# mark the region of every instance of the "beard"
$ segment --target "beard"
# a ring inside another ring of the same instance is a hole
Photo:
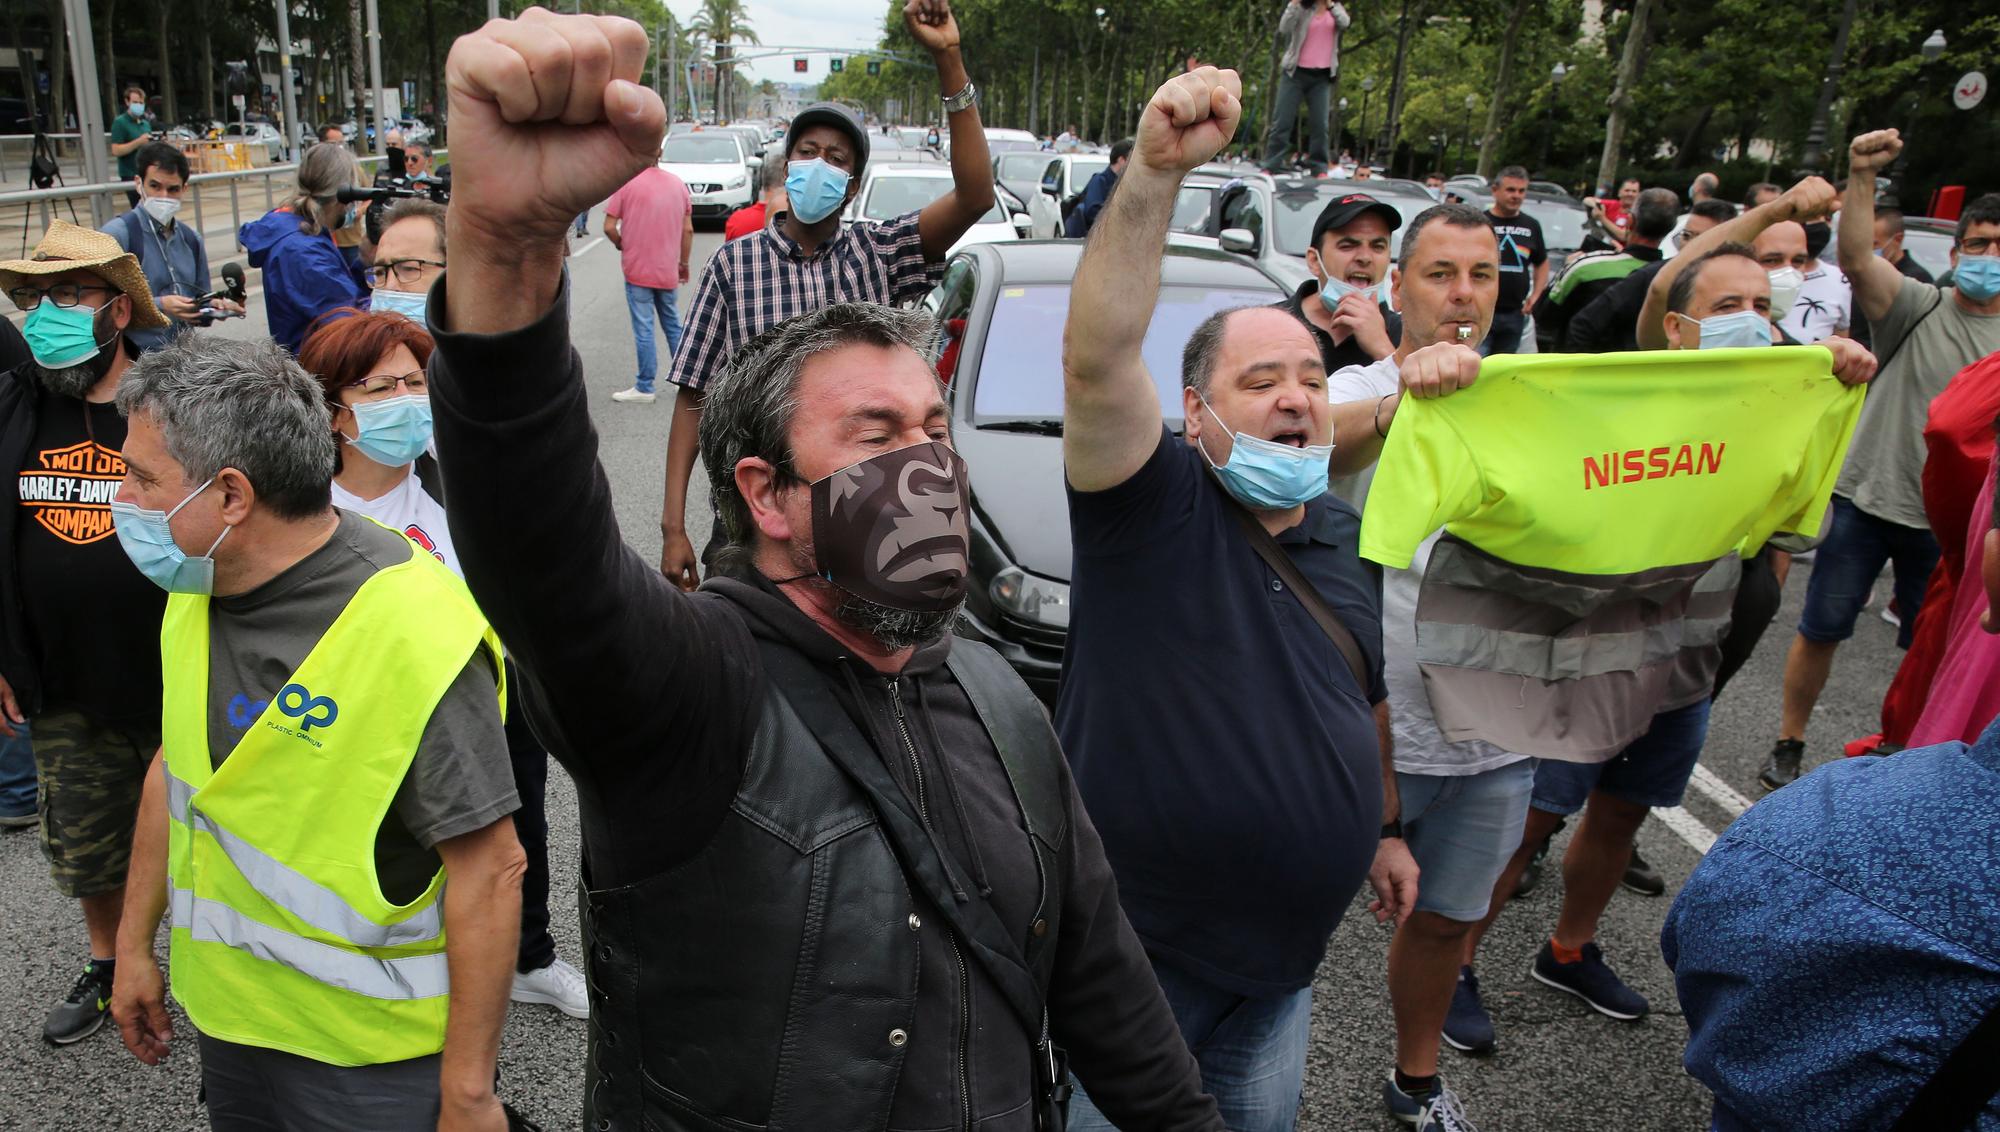
[[[46,392],[80,400],[108,371],[122,345],[121,339],[115,335],[108,343],[102,340],[101,314],[94,322],[94,334],[101,343],[96,354],[80,363],[53,369],[41,365],[31,357],[27,364],[27,372]]]
[[[836,618],[849,627],[869,635],[890,650],[932,644],[949,632],[963,607],[963,600],[946,611],[910,611],[893,608],[860,598],[836,587],[841,599],[834,610]]]

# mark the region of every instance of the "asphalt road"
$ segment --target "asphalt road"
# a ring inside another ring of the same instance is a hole
[[[1610,1128],[1642,1132],[1693,1132],[1707,1127],[1708,1096],[1679,1067],[1685,1032],[1657,942],[1670,898],[1646,899],[1620,891],[1600,932],[1607,957],[1655,1006],[1652,1017],[1633,1024],[1615,1023],[1528,979],[1531,957],[1554,920],[1562,886],[1553,868],[1542,888],[1507,911],[1488,940],[1480,971],[1499,1029],[1499,1052],[1481,1061],[1446,1051],[1442,1069],[1485,1132],[1572,1132]],[[53,1050],[38,1037],[43,1014],[67,989],[86,957],[81,916],[51,889],[32,831],[0,838],[0,1060],[0,1129],[192,1129],[206,1126],[196,1102],[197,1065],[191,1048],[180,1048],[163,1069],[147,1069],[125,1052],[110,1028],[74,1048]],[[626,538],[644,555],[655,558],[669,405],[616,405],[609,394],[630,384],[634,363],[616,253],[594,235],[578,241],[572,262],[572,333],[583,358],[604,459]],[[1380,1110],[1380,1085],[1390,1066],[1392,1032],[1383,972],[1387,936],[1358,901],[1334,937],[1316,985],[1315,1017],[1301,1128],[1386,1130],[1396,1127]],[[1708,791],[1691,790],[1683,812],[1646,823],[1641,849],[1677,887],[1699,859],[1697,849],[1732,819],[1729,794],[1758,797],[1754,778],[1777,724],[1779,674],[1809,567],[1802,563],[1788,582],[1785,608],[1759,652],[1715,709],[1703,763]],[[545,1007],[517,1007],[510,1015],[501,1060],[504,1096],[552,1130],[579,1127],[584,1028]],[[1841,741],[1874,730],[1877,706],[1896,663],[1892,629],[1870,612],[1840,657],[1808,736],[1811,765],[1837,756]],[[549,775],[554,931],[561,954],[577,962],[575,796],[558,767]],[[234,337],[262,334],[261,309],[253,292],[252,318],[217,331]],[[698,498],[689,505],[690,522],[705,527],[709,508]],[[695,262],[703,262],[720,238],[698,235]],[[177,1018],[180,1045],[191,1046],[185,1018]]]

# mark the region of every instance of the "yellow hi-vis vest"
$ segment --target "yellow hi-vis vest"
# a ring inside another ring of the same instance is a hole
[[[502,683],[502,647],[461,581],[430,555],[419,552],[366,581],[219,768],[213,768],[208,740],[209,598],[196,595],[170,596],[163,622],[163,739],[169,821],[170,970],[172,990],[199,1031],[218,1039],[283,1051],[340,1066],[380,1064],[436,1053],[443,1047],[449,1001],[440,869],[422,896],[401,907],[384,898],[375,870],[375,840],[436,706],[477,649],[484,647]]]

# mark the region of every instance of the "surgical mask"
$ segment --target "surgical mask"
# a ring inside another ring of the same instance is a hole
[[[1348,284],[1341,280],[1328,276],[1320,281],[1318,293],[1322,305],[1330,312],[1337,311],[1339,304],[1348,294],[1361,293],[1368,293],[1379,303],[1386,303],[1388,299],[1388,283],[1386,278],[1378,285],[1365,289]]]
[[[128,105],[128,111],[131,117],[138,119],[143,118],[145,111],[145,102],[130,102]]]
[[[370,306],[371,311],[399,314],[422,326],[426,326],[427,292],[410,292],[376,289],[372,294]]]
[[[932,441],[886,452],[846,467],[811,484],[812,531],[819,576],[854,597],[892,609],[919,613],[952,611],[962,602],[969,586],[968,472],[965,463],[947,444]]]
[[[1796,300],[1805,280],[1804,274],[1794,267],[1787,266],[1768,272],[1771,289],[1771,310],[1773,319],[1783,318],[1791,309]]]
[[[1750,309],[1693,321],[1699,328],[1699,349],[1765,347],[1772,345],[1771,323],[1766,315]]]
[[[335,229],[345,229],[351,227],[354,223],[357,215],[356,208],[353,203],[349,203],[344,210]]]
[[[149,197],[142,200],[141,206],[160,226],[165,226],[177,212],[181,204],[180,200],[173,198],[159,198]]]
[[[816,223],[833,214],[844,201],[850,178],[848,173],[830,165],[822,157],[809,160],[789,162],[785,186],[793,215],[803,223]]]
[[[433,433],[431,408],[427,396],[408,394],[377,401],[360,403],[352,407],[358,433],[347,442],[372,461],[390,467],[399,467],[409,464],[426,451]]]
[[[1217,466],[1204,449],[1202,453],[1227,491],[1247,507],[1263,510],[1283,510],[1306,503],[1327,491],[1331,444],[1299,448],[1234,431],[1231,454],[1225,464]],[[1228,427],[1203,397],[1202,405],[1222,428]]]
[[[1953,286],[1967,298],[1976,302],[1987,302],[2000,295],[2000,257],[1987,255],[1971,256],[1962,255],[1954,269]]]
[[[96,310],[80,304],[67,308],[59,307],[46,297],[29,314],[22,328],[35,362],[44,368],[54,370],[77,365],[96,357],[104,347],[96,332]]]
[[[212,476],[170,511],[145,509],[131,503],[113,500],[109,506],[120,545],[143,575],[170,593],[209,595],[213,592],[215,562],[213,556],[215,550],[232,528],[226,527],[203,556],[189,557],[175,543],[170,524],[171,518],[215,482]]]

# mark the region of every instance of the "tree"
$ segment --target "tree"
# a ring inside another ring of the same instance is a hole
[[[1595,192],[1601,196],[1609,195],[1615,187],[1627,117],[1632,107],[1631,92],[1643,64],[1649,30],[1648,23],[1655,0],[1637,0],[1628,26],[1606,118],[1604,142],[1595,182]]]
[[[702,7],[690,24],[691,28],[702,35],[713,47],[716,66],[715,87],[715,115],[718,121],[726,120],[729,111],[724,99],[725,84],[734,71],[729,61],[737,42],[756,44],[762,42],[751,27],[745,11],[745,0],[703,0]]]
[[[1480,143],[1477,174],[1489,179],[1498,166],[1500,133],[1503,123],[1503,108],[1506,104],[1512,75],[1515,55],[1522,27],[1528,15],[1530,0],[1516,0],[1507,25],[1492,86],[1487,119]]]

